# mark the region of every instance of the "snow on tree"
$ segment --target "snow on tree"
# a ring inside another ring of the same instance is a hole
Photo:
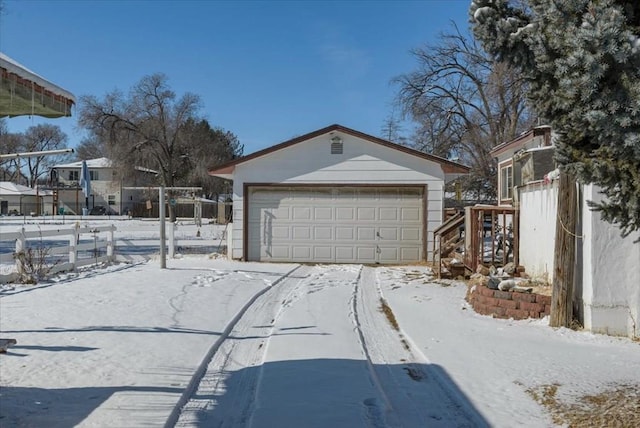
[[[640,228],[640,3],[634,0],[519,0],[472,0],[470,14],[474,35],[497,60],[507,62],[519,68],[529,82],[529,97],[535,110],[550,123],[559,136],[556,158],[561,168],[584,183],[593,183],[600,186],[607,198],[604,202],[591,205],[601,212],[603,219],[620,227],[623,237]]]

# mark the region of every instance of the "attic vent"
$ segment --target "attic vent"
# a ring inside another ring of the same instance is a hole
[[[341,138],[337,136],[335,136],[331,138],[331,154],[342,154],[343,152],[343,142]]]

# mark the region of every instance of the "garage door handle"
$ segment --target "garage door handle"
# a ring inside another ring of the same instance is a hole
[[[377,230],[376,235],[379,239],[381,236],[380,237],[380,232],[378,231]]]

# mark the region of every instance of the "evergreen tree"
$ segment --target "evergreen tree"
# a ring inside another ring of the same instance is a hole
[[[624,237],[640,227],[640,3],[635,0],[472,0],[470,11],[474,34],[482,43],[485,49],[499,61],[505,61],[519,68],[529,82],[529,97],[535,110],[552,125],[558,136],[556,158],[561,168],[584,183],[595,183],[607,197],[605,201],[592,206],[601,211],[603,219],[619,226]]]

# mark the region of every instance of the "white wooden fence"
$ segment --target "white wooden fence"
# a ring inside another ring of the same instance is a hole
[[[547,184],[540,182],[518,188],[520,205],[520,234],[519,261],[526,269],[526,273],[533,278],[551,284],[553,280],[556,220],[557,216],[558,182],[556,181]]]
[[[63,271],[72,271],[79,267],[88,265],[114,261],[114,232],[117,228],[113,225],[90,227],[81,227],[78,223],[72,226],[55,229],[49,229],[27,230],[23,227],[13,232],[2,231],[0,239],[4,243],[15,242],[15,251],[7,253],[0,254],[0,265],[14,265],[16,269],[8,272],[0,272],[0,283],[13,282],[22,269],[21,263],[14,255],[30,248],[41,249],[46,252],[47,257],[55,259],[49,267],[51,273]]]

